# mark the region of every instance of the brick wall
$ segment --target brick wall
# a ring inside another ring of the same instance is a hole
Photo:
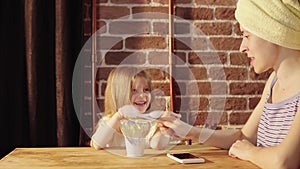
[[[238,51],[241,40],[238,24],[234,18],[235,5],[237,0],[175,0],[174,40],[174,56],[175,60],[174,73],[176,97],[175,101],[175,111],[181,113],[184,120],[196,125],[212,127],[239,127],[245,123],[260,98],[266,79],[270,72],[259,75],[250,70],[247,57]],[[98,113],[103,112],[104,92],[107,77],[111,69],[121,64],[146,68],[152,76],[154,87],[165,94],[160,98],[169,103],[169,77],[168,54],[168,0],[97,0],[97,26],[98,30],[97,53],[96,95],[99,108]],[[86,0],[84,4],[84,36],[87,41],[91,35],[91,14],[92,6],[90,1]],[[84,116],[89,119],[95,118],[88,108]],[[90,103],[90,96],[86,96],[86,102]],[[91,72],[88,65],[85,72]],[[89,132],[93,126],[87,126]],[[85,84],[91,86],[90,81]]]

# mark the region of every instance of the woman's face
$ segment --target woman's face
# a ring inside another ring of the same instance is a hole
[[[251,66],[253,66],[255,72],[257,73],[261,73],[275,66],[279,53],[279,46],[275,44],[265,40],[251,33],[246,30],[241,26],[240,28],[242,33],[243,33],[243,38],[242,42],[240,46],[240,52],[246,53],[248,57],[251,61],[250,62]]]
[[[150,86],[149,87],[146,78],[140,77],[136,77],[132,85],[131,93],[131,97],[130,102],[139,112],[143,113],[146,111],[150,104],[151,99],[151,95]]]

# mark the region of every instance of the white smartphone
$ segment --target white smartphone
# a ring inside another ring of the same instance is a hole
[[[205,161],[205,159],[194,155],[190,153],[167,153],[167,156],[176,161],[180,163],[188,164],[189,163],[204,163]]]

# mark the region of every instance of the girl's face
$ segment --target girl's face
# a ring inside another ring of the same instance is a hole
[[[251,66],[253,66],[255,72],[257,73],[261,73],[275,66],[275,64],[278,58],[279,52],[279,46],[263,39],[251,33],[246,30],[241,26],[240,28],[242,33],[243,33],[243,38],[242,42],[240,46],[240,52],[246,53],[248,57],[251,61],[250,62]]]
[[[139,112],[143,113],[146,111],[150,104],[151,99],[151,95],[150,86],[149,87],[146,78],[140,77],[136,77],[134,81],[133,82],[131,92],[131,97],[130,102]]]

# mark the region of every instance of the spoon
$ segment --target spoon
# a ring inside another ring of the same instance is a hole
[[[164,113],[164,111],[160,111],[156,110],[158,111],[153,111],[149,113],[145,114],[139,114],[138,117],[150,120],[157,119]]]
[[[130,105],[126,105],[122,107],[119,110],[119,112],[129,118],[141,118],[150,120],[157,119],[164,113],[164,111],[160,111],[160,110],[153,111],[149,113],[143,114],[138,111],[134,106]]]
[[[124,115],[129,118],[135,118],[140,114],[141,114],[134,106],[130,105],[126,105],[122,107],[120,107],[118,112],[123,115]]]

